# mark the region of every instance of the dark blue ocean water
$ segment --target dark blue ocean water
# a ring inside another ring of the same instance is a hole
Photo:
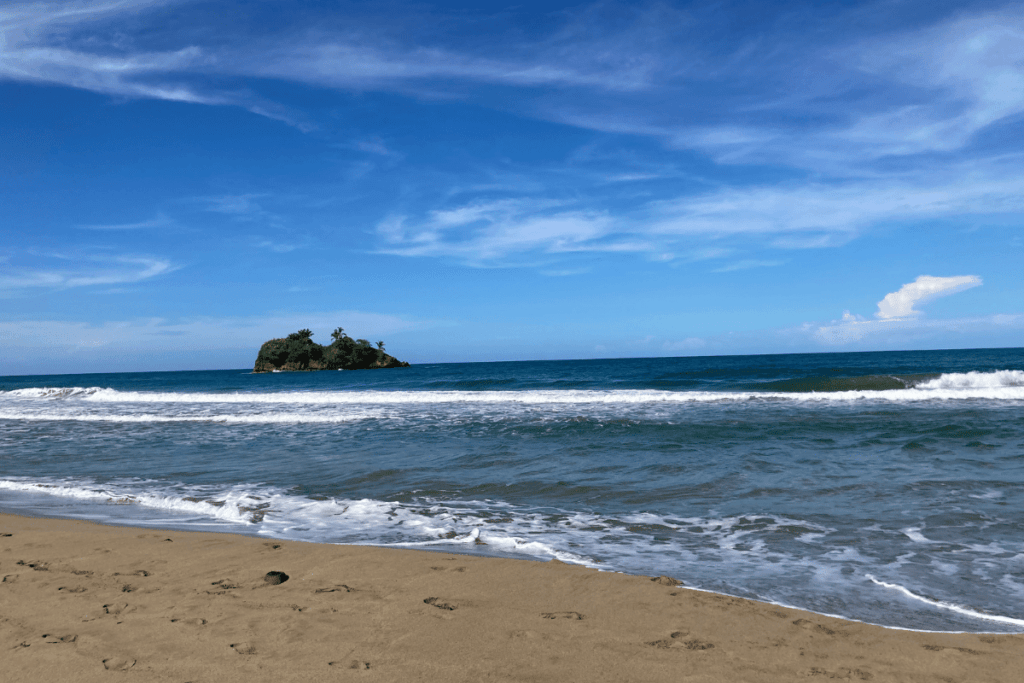
[[[247,370],[0,378],[0,510],[150,526],[227,531],[320,542],[367,543],[583,563],[609,570],[678,577],[689,586],[774,602],[886,625],[929,630],[1024,631],[1024,349],[455,364],[370,371],[252,374]]]

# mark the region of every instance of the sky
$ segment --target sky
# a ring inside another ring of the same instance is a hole
[[[912,1],[842,2],[463,3],[110,0],[7,1],[0,5],[0,375],[251,367],[261,342],[307,327],[322,344],[339,325],[356,338],[385,341],[389,352],[412,363],[1024,346],[1024,13],[1017,2]]]

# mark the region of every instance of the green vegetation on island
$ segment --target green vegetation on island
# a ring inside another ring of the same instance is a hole
[[[269,340],[261,346],[254,367],[254,372],[332,370],[347,370],[404,367],[409,367],[409,363],[398,360],[384,351],[385,343],[379,340],[375,345],[364,339],[353,339],[346,334],[343,328],[339,327],[332,333],[333,342],[326,347],[311,340],[313,333],[307,328],[291,334],[284,338]]]

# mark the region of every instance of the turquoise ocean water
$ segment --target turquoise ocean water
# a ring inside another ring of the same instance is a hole
[[[544,560],[554,558],[608,570],[677,577],[689,586],[907,629],[1024,632],[1024,349],[419,365],[383,371],[253,374],[246,370],[191,372],[0,377],[0,511],[146,526],[233,532],[326,543],[366,543]]]

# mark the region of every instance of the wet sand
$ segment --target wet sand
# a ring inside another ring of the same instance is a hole
[[[561,563],[497,559],[420,551],[273,541],[243,536],[102,526],[84,522],[0,515],[0,679],[4,681],[166,681],[201,683],[276,681],[705,681],[709,682],[823,680],[1010,682],[1018,680],[1024,670],[1024,635],[933,634],[886,629],[678,587],[673,580],[606,573]]]

